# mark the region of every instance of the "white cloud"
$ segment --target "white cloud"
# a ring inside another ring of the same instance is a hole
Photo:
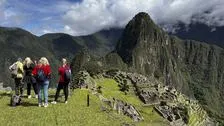
[[[0,0],[0,21],[4,19],[4,8],[5,0]]]
[[[123,27],[131,20],[133,16],[139,12],[145,12],[149,13],[152,19],[158,24],[162,26],[170,31],[175,31],[176,25],[180,22],[184,23],[186,26],[191,23],[198,22],[204,23],[214,28],[217,26],[224,26],[224,0],[154,0],[83,0],[80,2],[70,2],[67,0],[53,1],[55,0],[49,0],[38,2],[10,0],[0,0],[0,25],[12,27],[21,27],[26,29],[37,35],[41,35],[50,32],[63,32],[68,33],[72,35],[85,35],[93,33],[99,31],[103,29],[108,29],[114,27]]]
[[[154,19],[157,24],[161,24],[170,29],[172,29],[178,22],[182,22],[187,25],[195,21],[205,23],[212,26],[224,26],[224,0],[213,0],[209,1],[199,0],[84,0],[80,3],[77,3],[70,6],[68,11],[63,16],[63,24],[71,29],[64,31],[74,35],[81,35],[90,34],[100,30],[112,27],[124,27],[133,16],[139,12],[143,11],[149,13],[152,18]],[[208,11],[210,13],[204,13]]]
[[[122,27],[127,24],[127,23],[137,12],[141,11],[145,11],[148,9],[145,7],[141,7],[142,4],[148,1],[149,0],[143,0],[140,2],[136,1],[138,0],[132,0],[135,2],[133,2],[129,0],[118,0],[120,1],[112,0],[84,0],[82,3],[71,5],[70,8],[63,17],[63,19],[64,23],[72,29],[76,36],[77,35],[83,35],[93,33],[100,30],[107,28],[114,27]]]

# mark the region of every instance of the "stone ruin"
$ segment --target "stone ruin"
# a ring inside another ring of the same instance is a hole
[[[116,70],[110,70],[112,71],[108,71],[104,73],[103,72],[103,76],[106,78],[111,78],[117,80],[115,81],[119,81],[123,79],[129,80],[133,83],[146,83],[148,82],[147,77],[144,76],[140,74],[134,73],[129,73]]]
[[[125,115],[129,116],[131,118],[135,121],[137,122],[143,120],[143,118],[134,106],[123,101],[113,98],[112,102],[112,106],[114,110],[118,111],[119,114],[122,113]]]
[[[134,73],[129,73],[116,70],[112,70],[104,73],[103,76],[107,78],[111,78],[118,82],[120,84],[124,84],[127,80],[131,82],[135,89],[136,93],[143,102],[148,105],[152,105],[159,104],[161,100],[162,101],[165,101],[170,102],[176,99],[176,91],[175,89],[168,86],[161,86],[161,83],[154,79],[140,74]]]
[[[84,71],[80,71],[77,75],[75,79],[76,81],[76,86],[77,84],[76,88],[88,88],[88,81],[87,81],[89,76],[90,76],[88,72]]]
[[[170,123],[171,125],[184,126],[187,124],[188,120],[189,119],[185,116],[189,115],[185,113],[183,114],[182,114],[184,109],[185,108],[183,108],[176,106],[167,105],[166,102],[165,103],[164,101],[162,105],[162,101],[160,105],[155,105],[154,109],[158,112],[161,116],[169,121],[170,121]]]
[[[112,100],[107,99],[102,96],[100,96],[101,101],[107,105],[112,109],[118,112],[118,114],[123,114],[129,117],[134,121],[136,122],[144,120],[144,118],[140,115],[140,111],[139,113],[138,111],[133,105],[129,104],[128,103],[118,99],[113,98]],[[104,106],[102,110],[106,110],[106,109]]]
[[[9,87],[4,88],[3,86],[3,83],[1,81],[0,86],[0,91],[12,92],[11,91],[13,90],[11,89],[13,88]]]
[[[160,103],[158,93],[157,92],[149,91],[145,91],[143,89],[139,95],[140,100],[144,102],[145,104],[152,105],[159,104]]]

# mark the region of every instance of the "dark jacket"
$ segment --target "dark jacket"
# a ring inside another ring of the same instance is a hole
[[[33,63],[29,65],[31,66],[28,68],[25,64],[23,68],[25,73],[24,80],[24,82],[29,83],[35,83],[35,80],[32,80],[35,78],[32,76],[32,72],[35,66]]]

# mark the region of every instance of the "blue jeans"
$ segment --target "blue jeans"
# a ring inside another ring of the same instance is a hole
[[[44,103],[48,103],[48,94],[49,80],[47,80],[43,82],[39,82],[38,85],[38,103],[41,104],[42,102],[43,97],[44,99]]]

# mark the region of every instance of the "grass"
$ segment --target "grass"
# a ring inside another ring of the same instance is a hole
[[[0,125],[2,126],[21,125],[26,126],[35,125],[48,126],[63,125],[68,125],[91,126],[98,126],[100,125],[105,126],[109,126],[113,125],[115,126],[120,125],[123,123],[132,122],[128,117],[114,113],[108,113],[100,111],[100,102],[96,96],[90,95],[90,107],[87,107],[86,102],[86,96],[88,92],[87,90],[81,90],[79,89],[74,92],[73,96],[69,100],[69,104],[59,103],[55,105],[50,104],[48,108],[42,108],[37,107],[37,99],[32,98],[32,99],[23,98],[23,105],[19,106],[15,108],[9,106],[10,97],[4,94],[5,93],[0,93],[0,102],[1,100],[0,108],[1,112],[0,117]],[[53,101],[53,98],[50,98],[49,101]],[[52,90],[50,94],[53,94]]]

